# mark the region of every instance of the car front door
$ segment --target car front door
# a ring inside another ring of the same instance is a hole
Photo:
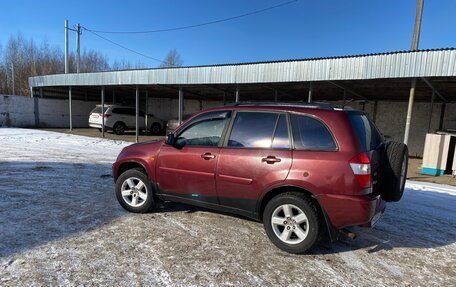
[[[157,183],[162,193],[185,198],[217,204],[218,202],[216,191],[215,178],[216,165],[219,159],[220,149],[228,121],[232,111],[217,111],[215,112],[207,112],[196,117],[176,132],[175,136],[176,140],[173,146],[165,144],[161,147],[157,163]]]
[[[217,188],[220,204],[252,212],[256,210],[258,199],[264,191],[278,185],[286,179],[292,162],[292,152],[290,146],[288,117],[286,113],[240,111],[236,113],[230,134],[227,138],[221,151],[217,165]]]

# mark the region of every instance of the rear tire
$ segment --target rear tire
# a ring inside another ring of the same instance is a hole
[[[263,222],[265,230],[272,243],[282,250],[290,253],[299,254],[304,253],[317,244],[320,238],[322,227],[322,222],[315,202],[310,198],[301,193],[293,192],[287,192],[276,196],[269,201],[266,206],[263,215]]]
[[[408,163],[408,149],[406,145],[402,143],[396,142],[391,142],[386,143],[383,161],[382,170],[382,197],[385,201],[390,202],[397,202],[402,198],[404,190],[407,175]]]
[[[142,169],[130,169],[121,174],[116,181],[116,197],[121,206],[128,211],[136,213],[145,213],[151,210],[155,207],[154,192],[150,181]]]
[[[126,125],[122,122],[118,122],[114,124],[113,129],[114,133],[117,135],[122,135],[124,134],[126,129]]]

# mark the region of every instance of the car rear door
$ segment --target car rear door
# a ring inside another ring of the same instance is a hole
[[[291,166],[292,156],[290,145],[288,123],[288,117],[286,113],[247,111],[238,111],[235,116],[231,130],[220,153],[217,169],[216,183],[220,204],[248,211],[255,212],[258,200],[264,191],[283,182],[286,178]]]
[[[215,178],[216,165],[219,159],[220,148],[227,124],[232,111],[217,111],[202,114],[198,116],[177,131],[175,146],[163,145],[160,150],[157,161],[157,183],[161,191],[166,194],[189,199],[217,204],[218,202],[216,191]]]

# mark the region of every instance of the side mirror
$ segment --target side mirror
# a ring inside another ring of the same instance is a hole
[[[168,145],[174,146],[176,141],[176,140],[173,133],[171,133],[167,135],[167,140],[164,142]]]

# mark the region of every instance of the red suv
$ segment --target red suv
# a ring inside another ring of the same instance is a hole
[[[293,253],[303,253],[316,244],[326,230],[333,241],[348,226],[373,226],[385,209],[385,201],[398,201],[402,196],[406,176],[408,156],[406,144],[394,142],[386,142],[375,126],[362,111],[344,109],[325,104],[237,103],[233,105],[205,110],[193,116],[162,141],[138,143],[124,148],[113,165],[113,177],[116,183],[116,195],[119,203],[130,212],[146,212],[156,207],[158,201],[174,201],[237,214],[263,221],[266,232],[272,242],[281,249]]]

